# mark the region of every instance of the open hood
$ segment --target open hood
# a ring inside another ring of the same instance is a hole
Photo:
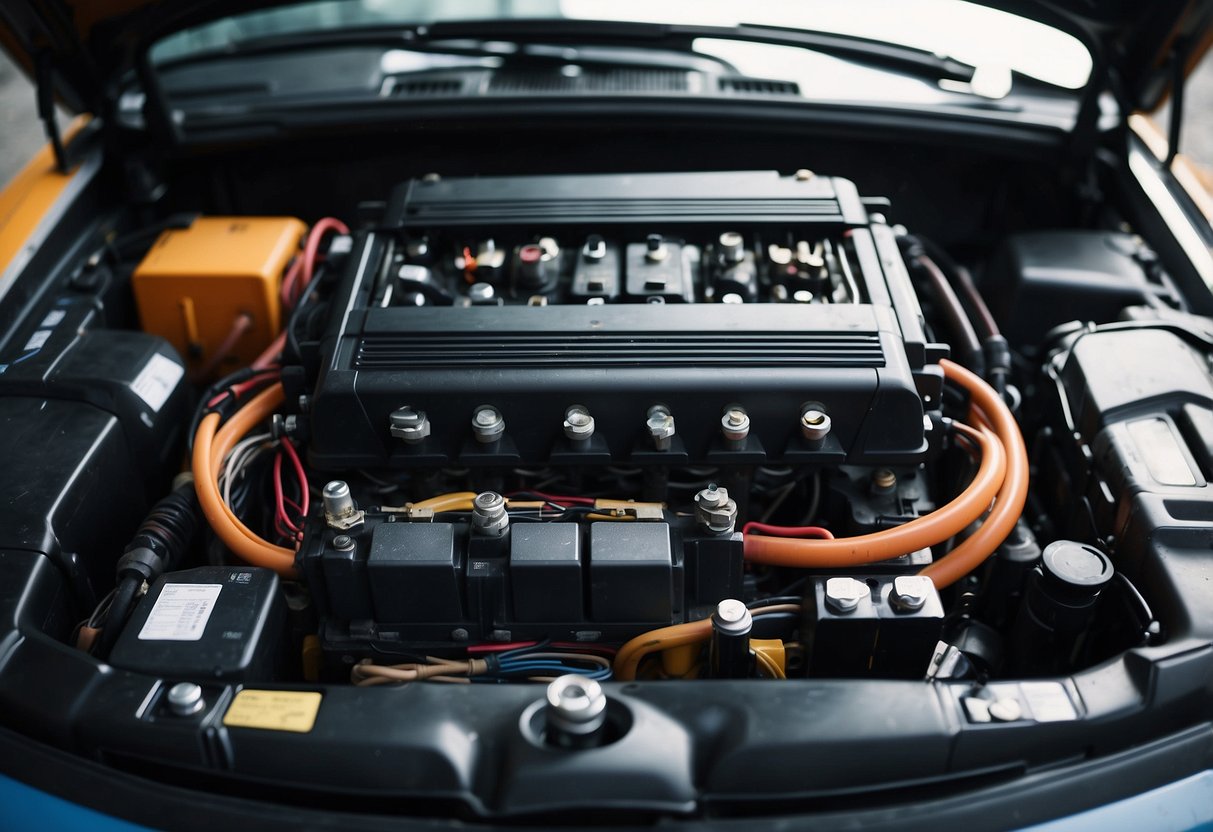
[[[53,77],[54,91],[63,103],[78,111],[102,112],[114,78],[136,66],[139,56],[149,43],[175,30],[250,9],[286,4],[287,0],[29,0],[8,0],[0,5],[0,43],[32,77],[41,71],[44,77]],[[1195,0],[1158,0],[1148,3],[1126,0],[1007,0],[985,4],[1042,22],[1075,35],[1091,50],[1095,65],[1094,82],[1105,86],[1107,78],[1114,78],[1117,92],[1131,109],[1152,110],[1167,95],[1178,59],[1186,70],[1194,66],[1210,42],[1213,5]]]

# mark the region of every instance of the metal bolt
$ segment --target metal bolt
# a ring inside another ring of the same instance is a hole
[[[723,436],[732,449],[741,449],[744,445],[750,431],[750,419],[745,409],[738,405],[731,405],[725,409],[721,422],[721,428]]]
[[[729,231],[721,234],[718,241],[720,247],[722,260],[727,263],[737,263],[744,259],[745,252],[744,247],[744,238],[741,233]]]
[[[996,700],[989,705],[988,711],[990,716],[994,721],[1001,722],[1011,722],[1016,721],[1022,718],[1022,708],[1019,702],[1013,698],[1005,697]]]
[[[471,519],[472,527],[476,533],[492,537],[499,537],[504,535],[509,525],[509,520],[504,497],[498,493],[490,491],[478,493],[473,500],[473,511]]]
[[[661,451],[667,450],[671,447],[672,439],[675,434],[675,424],[671,413],[668,408],[663,405],[655,405],[649,409],[647,413],[646,424],[649,434],[653,441],[655,449]]]
[[[888,493],[894,490],[897,485],[897,477],[894,471],[886,468],[882,468],[873,472],[871,478],[871,483],[874,491],[881,494]]]
[[[545,713],[548,727],[557,735],[552,738],[559,742],[562,735],[569,738],[582,738],[595,733],[605,724],[606,712],[606,696],[598,682],[576,674],[568,674],[557,678],[550,683],[546,692],[546,706]]]
[[[901,612],[912,612],[922,609],[930,596],[933,586],[933,582],[929,577],[904,575],[895,577],[889,599],[890,606]]]
[[[420,442],[431,434],[431,426],[425,411],[406,405],[391,413],[389,417],[389,431],[392,436],[410,444]]]
[[[865,583],[849,577],[836,577],[827,579],[824,592],[826,605],[836,614],[845,615],[855,611],[864,597],[869,595],[869,589]]]
[[[486,444],[490,444],[500,439],[505,430],[505,420],[498,409],[489,405],[484,405],[476,408],[472,421],[472,427],[474,436],[477,441]]]
[[[729,498],[727,489],[712,484],[699,492],[694,496],[696,521],[709,532],[716,534],[729,534],[733,532],[736,522],[738,509],[735,501]]]
[[[814,449],[820,448],[831,429],[831,419],[825,411],[815,407],[808,407],[802,412],[800,423],[802,434]]]
[[[813,170],[805,169],[798,169],[794,175],[796,181],[806,182],[811,180],[814,176]]]
[[[747,633],[752,629],[752,615],[750,611],[742,601],[735,599],[725,599],[718,603],[713,619],[714,627],[722,632],[734,634]]]
[[[572,405],[566,411],[563,424],[563,430],[566,437],[573,442],[586,442],[593,436],[595,429],[595,421],[587,408],[581,405]]]
[[[335,480],[327,483],[322,490],[322,501],[325,518],[331,525],[335,523],[339,524],[354,516],[357,510],[348,485],[345,481]]]
[[[456,628],[452,630],[451,635],[452,640],[457,641],[464,641],[468,640],[470,636],[469,631],[465,628]]]
[[[721,298],[721,304],[742,304],[745,302],[743,297],[739,294],[735,293],[726,293]]]
[[[172,686],[167,693],[166,701],[171,712],[178,716],[189,716],[201,710],[205,705],[202,688],[197,684],[189,682],[181,682]]]
[[[477,282],[468,287],[467,294],[469,300],[474,304],[487,304],[493,302],[495,298],[495,289],[491,284],[482,282]]]
[[[332,542],[335,549],[342,551],[349,551],[355,549],[355,543],[352,537],[345,535],[338,535],[334,537]]]

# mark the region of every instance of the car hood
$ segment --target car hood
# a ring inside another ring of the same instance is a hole
[[[52,63],[55,91],[62,103],[71,109],[101,114],[113,103],[106,98],[117,87],[112,81],[133,69],[150,43],[177,30],[227,15],[291,2],[284,0],[7,0],[0,7],[0,45],[32,76],[39,61]],[[1154,0],[1148,4],[1133,0],[972,0],[979,3],[1034,19],[1077,36],[1092,52],[1098,79],[1104,70],[1114,75],[1125,103],[1136,109],[1153,110],[1169,92],[1176,50],[1185,57],[1186,69],[1195,65],[1213,38],[1213,4],[1196,0]]]

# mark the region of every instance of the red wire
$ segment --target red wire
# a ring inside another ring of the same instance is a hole
[[[276,370],[275,371],[259,373],[244,381],[236,384],[218,394],[207,402],[207,407],[213,407],[227,397],[231,395],[239,396],[255,388],[266,381],[276,378],[278,374]]]
[[[303,261],[301,256],[296,256],[291,262],[283,278],[280,290],[280,300],[284,306],[288,306],[292,305],[293,286],[298,279],[302,269]]]
[[[281,445],[286,451],[292,463],[301,492],[300,514],[305,517],[309,512],[310,505],[309,484],[300,458],[289,440],[284,440]]]
[[[525,490],[512,492],[507,496],[511,497],[518,494],[527,494],[536,496],[545,501],[560,504],[594,506],[596,501],[591,498],[561,495],[553,495],[529,489],[523,489]]]
[[[281,533],[282,529],[279,524],[289,529],[292,534],[284,535],[288,537],[299,534],[300,530],[290,519],[285,510],[282,478],[281,474],[283,454],[281,450],[275,455],[273,470],[273,481],[275,497],[275,521],[276,527]]]
[[[320,244],[326,234],[333,232],[340,234],[349,234],[349,229],[346,224],[334,217],[326,217],[316,222],[307,236],[307,243],[303,243],[303,266],[298,279],[298,289],[291,285],[291,304],[297,303],[312,282],[312,278],[315,271],[315,259],[320,251]]]
[[[756,532],[763,534],[782,537],[811,538],[833,540],[834,536],[829,530],[818,526],[788,527],[770,525],[752,521],[745,524],[742,529],[743,534],[749,534]]]

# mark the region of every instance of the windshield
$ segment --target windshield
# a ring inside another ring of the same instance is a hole
[[[731,27],[744,23],[819,31],[883,41],[921,49],[979,67],[1004,67],[1049,84],[1072,89],[1082,88],[1091,73],[1091,57],[1075,37],[1028,18],[958,0],[722,0],[517,0],[321,0],[233,16],[177,33],[154,45],[151,58],[158,63],[225,47],[258,37],[346,27],[385,25],[416,25],[447,21],[506,19],[565,19],[692,24]],[[784,77],[798,71],[787,51],[751,53],[726,55],[735,62],[748,56],[755,74]],[[698,49],[720,55],[719,45],[696,44]]]

